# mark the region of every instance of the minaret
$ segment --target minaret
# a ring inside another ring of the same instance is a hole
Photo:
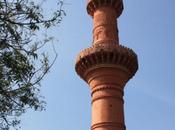
[[[75,68],[78,75],[89,84],[91,90],[92,102],[91,101],[92,107],[92,123],[91,130],[126,130],[125,124],[124,117],[124,102],[123,98],[124,92],[124,87],[130,78],[131,79],[136,72],[138,67],[137,55],[130,49],[119,44],[118,31],[117,23],[117,19],[121,14],[123,10],[123,0],[89,0],[87,4],[87,11],[90,16],[92,16],[94,25],[93,30],[93,43],[91,47],[84,50],[78,55]]]

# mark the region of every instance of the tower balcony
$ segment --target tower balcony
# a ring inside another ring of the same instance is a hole
[[[79,76],[85,80],[87,83],[89,79],[88,76],[92,71],[96,72],[95,71],[101,68],[107,68],[117,70],[121,72],[121,71],[126,75],[125,82],[126,82],[131,78],[133,77],[136,72],[138,68],[138,63],[137,56],[135,53],[135,52],[128,48],[123,46],[111,43],[109,44],[102,43],[100,44],[96,44],[91,47],[86,49],[79,53],[78,57],[77,57],[75,69]]]

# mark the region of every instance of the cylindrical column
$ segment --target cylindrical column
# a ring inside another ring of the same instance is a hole
[[[124,118],[123,103],[124,103],[123,98],[123,90],[116,84],[111,85],[110,83],[105,83],[105,84],[97,86],[95,87],[98,87],[91,91],[93,92],[92,96],[92,123],[91,130],[125,130]]]
[[[114,8],[104,7],[106,6],[102,7],[98,9],[94,12],[93,23],[94,21],[93,38],[93,42],[94,44],[103,43],[117,43],[119,42],[118,33],[117,24],[116,15],[117,17],[116,12]]]
[[[123,89],[125,84],[128,79],[128,74],[124,72],[117,68],[109,67],[105,67],[101,68],[98,68],[93,70],[87,75],[88,79],[88,85],[89,83],[91,89],[92,103],[92,123],[91,130],[125,130],[124,115],[124,106],[123,93]]]

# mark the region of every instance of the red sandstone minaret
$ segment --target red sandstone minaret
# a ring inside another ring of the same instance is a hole
[[[131,79],[136,72],[138,67],[137,55],[130,49],[120,45],[119,43],[117,23],[117,19],[123,11],[123,0],[89,0],[87,6],[87,10],[88,14],[92,16],[94,24],[93,35],[93,46],[84,50],[78,55],[76,63],[76,71],[80,77],[86,81],[89,85],[91,90],[92,102],[92,123],[91,130],[125,130],[124,113],[124,102],[123,97],[124,93],[123,90],[125,85],[129,79]]]

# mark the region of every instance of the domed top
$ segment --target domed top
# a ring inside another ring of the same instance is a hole
[[[113,7],[116,11],[117,16],[118,18],[121,14],[123,10],[123,0],[88,0],[87,3],[87,10],[88,14],[92,16],[93,18],[94,11],[99,8],[103,6],[108,6]]]

